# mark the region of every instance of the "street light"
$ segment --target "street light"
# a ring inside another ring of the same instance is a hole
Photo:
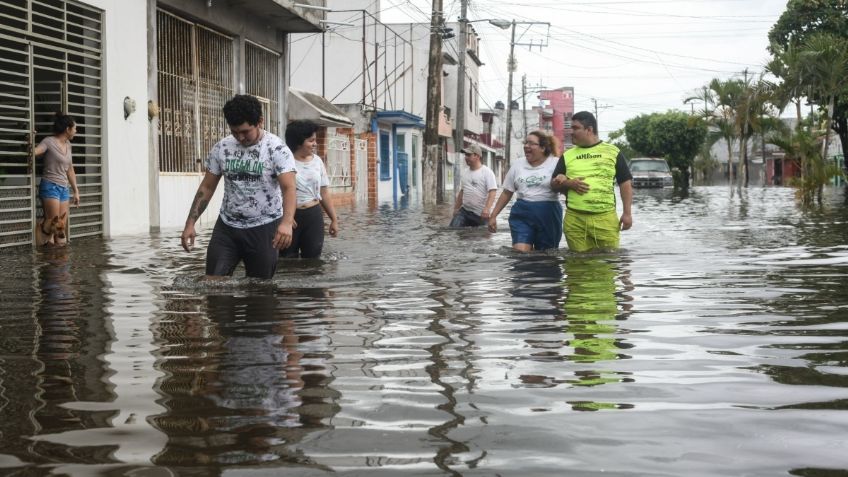
[[[465,89],[464,83],[466,74],[467,38],[467,29],[469,23],[480,22],[486,21],[495,26],[502,29],[510,28],[511,21],[500,19],[491,19],[469,20],[466,17],[466,12],[467,2],[463,1],[462,3],[461,16],[457,19],[460,24],[459,52],[459,58],[457,82],[457,93],[456,116],[454,135],[454,144],[456,152],[460,152],[464,145],[465,111],[465,97],[464,93]],[[454,173],[454,193],[458,193],[458,191],[461,186],[461,168],[459,160],[455,160],[453,169]]]

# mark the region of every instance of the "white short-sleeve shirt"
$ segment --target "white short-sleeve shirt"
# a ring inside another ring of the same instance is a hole
[[[311,158],[307,161],[294,160],[297,170],[296,182],[297,204],[299,206],[317,200],[322,200],[320,188],[329,186],[329,177],[322,159],[320,156],[313,154]]]
[[[504,180],[503,189],[516,193],[516,198],[532,202],[539,201],[559,201],[559,194],[551,189],[551,181],[553,172],[559,159],[555,156],[549,156],[544,162],[537,166],[531,166],[524,157],[515,159]]]
[[[467,169],[463,171],[462,182],[462,208],[481,216],[486,203],[489,191],[497,189],[497,185],[495,176],[491,169],[483,165],[476,170]]]

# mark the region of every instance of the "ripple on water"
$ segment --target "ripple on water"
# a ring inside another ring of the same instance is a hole
[[[728,188],[697,188],[686,198],[657,191],[636,191],[633,229],[623,233],[621,251],[585,256],[562,250],[527,255],[512,252],[504,212],[499,233],[446,228],[450,209],[345,210],[345,227],[339,238],[328,238],[322,259],[281,261],[275,279],[201,280],[208,231],[201,232],[195,252],[182,252],[176,233],[75,242],[70,248],[6,256],[0,293],[3,309],[0,355],[0,467],[25,472],[47,465],[73,476],[103,470],[152,472],[168,468],[187,473],[238,473],[432,475],[786,475],[836,475],[846,467],[844,429],[848,423],[846,250],[848,222],[841,202],[815,212],[798,209],[788,188],[753,188],[730,196]]]

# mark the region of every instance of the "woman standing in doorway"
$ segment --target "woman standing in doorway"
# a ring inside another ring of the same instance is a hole
[[[497,231],[497,216],[516,194],[517,199],[510,212],[509,221],[513,247],[516,251],[527,252],[534,250],[557,249],[562,236],[562,226],[563,211],[557,193],[551,189],[550,178],[558,161],[553,138],[542,131],[534,131],[527,135],[524,142],[525,159],[516,159],[505,177],[501,194],[488,221],[488,228],[492,233]]]
[[[329,190],[329,179],[322,159],[314,152],[317,142],[317,131],[319,127],[316,123],[306,120],[295,120],[288,125],[285,132],[285,141],[294,154],[297,172],[296,177],[297,206],[294,217],[296,225],[293,234],[291,245],[280,252],[283,258],[316,258],[320,256],[324,240],[324,226],[322,208],[330,220],[329,234],[335,238],[339,229],[338,220]]]
[[[34,150],[34,157],[44,155],[43,172],[39,187],[39,197],[41,201],[44,221],[41,225],[44,235],[52,235],[44,229],[44,224],[55,218],[64,217],[65,225],[67,231],[67,218],[70,205],[79,206],[80,200],[76,178],[72,162],[71,143],[76,133],[76,124],[74,118],[66,114],[56,112],[52,129],[53,134],[43,139]]]

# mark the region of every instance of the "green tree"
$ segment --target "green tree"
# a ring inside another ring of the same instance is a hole
[[[654,157],[664,157],[668,162],[670,166],[679,170],[681,174],[681,181],[678,185],[684,189],[688,188],[690,180],[690,169],[705,140],[707,132],[707,126],[700,118],[694,117],[680,111],[669,111],[664,113],[654,113],[647,115],[640,115],[625,122],[625,131],[628,142],[635,150],[644,155]]]
[[[624,128],[622,128],[615,131],[610,132],[608,136],[608,142],[616,146],[628,160],[638,156],[639,154],[627,141]]]
[[[848,2],[844,0],[789,0],[786,8],[768,34],[771,45],[770,50],[775,57],[792,48],[796,48],[808,42],[810,38],[823,33],[833,35],[834,38],[848,39]],[[819,91],[807,90],[811,100],[827,108],[830,116],[829,125],[840,137],[844,156],[848,158],[848,92],[843,87],[841,91],[835,91],[831,106],[830,100]],[[784,81],[791,81],[788,77],[778,74],[776,75]]]

